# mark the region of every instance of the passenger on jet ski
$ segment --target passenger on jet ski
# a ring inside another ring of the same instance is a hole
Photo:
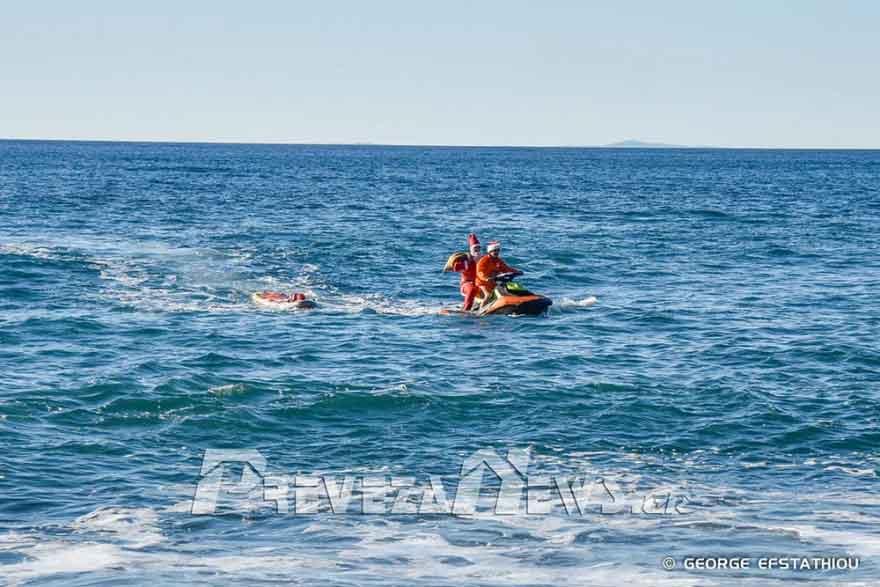
[[[480,259],[476,267],[476,284],[483,293],[483,304],[486,304],[494,295],[496,284],[493,278],[502,273],[512,273],[521,275],[522,272],[506,264],[500,257],[501,244],[497,241],[491,241],[487,248],[487,254]]]
[[[476,235],[472,233],[468,235],[469,254],[465,256],[463,255],[454,260],[452,264],[452,270],[460,274],[460,292],[464,299],[462,307],[462,311],[469,311],[472,307],[479,290],[475,283],[476,277],[476,270],[477,264],[481,257],[481,245]]]

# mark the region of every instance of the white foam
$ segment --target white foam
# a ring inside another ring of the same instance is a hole
[[[11,579],[27,579],[62,573],[78,573],[93,572],[109,567],[121,565],[126,558],[120,547],[106,543],[73,543],[62,541],[48,541],[35,544],[22,551],[29,559],[18,563],[3,566],[3,573]]]
[[[558,302],[554,302],[554,305],[562,309],[579,308],[586,308],[592,306],[598,302],[598,299],[594,296],[590,296],[582,299],[564,298]]]
[[[627,583],[658,585],[697,585],[700,581],[676,574],[671,575],[661,570],[652,571],[616,562],[558,567],[536,565],[530,558],[538,556],[540,550],[557,554],[571,554],[572,559],[583,558],[590,550],[589,545],[572,544],[577,531],[567,528],[557,540],[530,544],[525,551],[521,544],[506,544],[502,536],[498,543],[489,542],[478,547],[454,545],[438,533],[424,528],[402,528],[398,523],[380,524],[363,524],[349,530],[361,535],[361,541],[339,553],[338,558],[354,565],[365,567],[365,571],[379,573],[387,572],[387,566],[377,566],[372,561],[396,560],[395,571],[412,580],[436,580],[441,576],[448,583],[469,584],[486,582],[497,585],[571,584],[574,576],[576,584],[617,586]],[[524,524],[545,528],[550,533],[567,527],[568,522],[550,518],[515,517],[506,520],[495,517],[495,522],[520,528]],[[466,564],[449,564],[446,559],[458,559]]]
[[[73,259],[91,267],[98,273],[103,286],[96,293],[102,298],[152,311],[206,311],[211,312],[242,311],[251,307],[235,293],[234,275],[247,272],[247,265],[253,256],[253,252],[240,250],[222,251],[169,246],[159,241],[95,237],[70,237],[48,245],[30,242],[10,242],[0,244],[0,254],[25,255],[40,259]],[[244,286],[249,291],[257,288]]]
[[[108,507],[97,509],[74,520],[68,528],[72,533],[71,539],[47,540],[45,536],[11,533],[0,536],[0,551],[16,552],[25,558],[20,562],[2,566],[3,574],[13,580],[22,580],[64,573],[80,573],[93,572],[108,568],[126,566],[152,557],[142,553],[140,549],[164,543],[164,536],[158,527],[158,514],[150,508],[129,508]],[[80,537],[84,540],[75,541],[73,537]]]
[[[158,515],[154,510],[147,508],[127,508],[107,507],[100,508],[73,521],[70,527],[76,532],[95,533],[110,535],[123,542],[130,548],[141,548],[158,544],[164,541],[164,537],[157,525]]]
[[[853,467],[848,467],[837,465],[831,465],[824,468],[825,471],[839,471],[852,476],[863,477],[877,477],[876,472],[874,468],[866,468],[862,469]]]
[[[40,245],[36,245],[28,243],[0,243],[0,254],[9,255],[24,256],[42,260],[56,260],[61,258],[53,248]]]
[[[444,582],[464,584],[487,582],[498,585],[571,584],[573,575],[577,577],[575,584],[616,587],[623,583],[677,586],[705,584],[698,579],[662,571],[652,571],[618,563],[598,563],[559,568],[536,565],[527,560],[520,560],[523,551],[517,547],[488,544],[478,547],[452,545],[437,534],[421,530],[402,535],[395,526],[384,533],[380,527],[365,524],[356,528],[364,531],[358,544],[341,552],[292,552],[282,547],[255,547],[240,555],[209,555],[196,549],[198,545],[182,545],[175,551],[140,552],[105,543],[74,543],[59,540],[30,543],[23,552],[29,560],[3,566],[4,576],[13,581],[31,579],[61,574],[94,572],[116,568],[135,569],[148,573],[152,571],[181,573],[184,582],[188,574],[211,572],[257,579],[292,573],[309,582],[328,581],[344,562],[347,574],[380,577],[389,573],[388,560],[394,560],[393,576],[435,582],[442,576]],[[443,559],[455,557],[467,564],[450,564]]]
[[[1,567],[11,582],[67,573],[99,572],[114,573],[119,567],[145,574],[177,572],[182,583],[195,574],[212,572],[259,581],[280,574],[295,573],[306,582],[328,581],[344,568],[350,576],[403,577],[412,582],[455,584],[490,583],[496,585],[568,584],[615,586],[628,583],[668,586],[713,584],[704,577],[665,572],[647,551],[641,565],[634,565],[625,560],[596,561],[591,542],[579,543],[578,534],[595,531],[597,525],[623,532],[658,529],[672,522],[667,516],[496,516],[487,521],[490,532],[479,534],[487,540],[475,546],[468,538],[460,544],[446,537],[476,530],[469,521],[445,517],[415,522],[381,518],[332,516],[311,518],[302,533],[347,537],[346,546],[320,546],[283,540],[254,544],[241,554],[215,554],[218,543],[191,541],[166,545],[158,528],[158,514],[151,509],[101,508],[74,520],[69,527],[83,541],[11,533],[0,536],[0,551],[16,551],[24,560]],[[867,533],[826,530],[807,524],[782,527],[760,527],[763,531],[792,533],[803,540],[818,541],[864,555],[880,555],[880,538]],[[565,557],[573,564],[562,566],[537,564],[544,555]],[[162,510],[167,515],[187,514],[189,501]],[[734,512],[718,512],[720,520],[735,524]],[[738,584],[728,576],[718,576],[718,583]],[[530,536],[528,541],[510,539],[523,534]],[[712,515],[688,523],[707,523]],[[144,551],[143,545],[159,546]],[[768,578],[762,585],[774,582]]]
[[[219,396],[232,395],[239,395],[247,392],[247,385],[240,383],[235,383],[233,384],[227,384],[213,387],[208,389],[208,393]]]
[[[339,293],[322,303],[326,307],[352,313],[373,312],[377,314],[413,317],[435,315],[440,312],[443,306],[430,306],[413,300],[396,300],[390,299],[381,294],[351,294]]]
[[[872,556],[880,555],[880,536],[870,533],[822,529],[811,525],[794,525],[781,527],[770,527],[766,529],[773,531],[795,533],[801,540],[816,541],[845,548],[848,552]]]

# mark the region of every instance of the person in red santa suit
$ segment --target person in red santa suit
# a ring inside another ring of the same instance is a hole
[[[472,307],[475,299],[480,292],[476,284],[476,270],[477,264],[482,256],[480,243],[475,233],[470,233],[468,237],[469,254],[457,260],[452,266],[452,270],[460,274],[460,291],[464,299],[462,307],[462,311],[469,311]]]

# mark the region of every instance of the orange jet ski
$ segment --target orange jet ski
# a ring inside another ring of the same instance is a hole
[[[498,314],[503,315],[539,315],[545,313],[553,301],[546,297],[530,292],[512,280],[523,273],[519,272],[513,273],[504,273],[497,275],[494,279],[496,286],[493,296],[472,313],[479,317]]]
[[[258,304],[277,308],[290,309],[311,309],[316,307],[316,302],[306,298],[305,294],[299,292],[289,295],[281,292],[267,291],[253,293],[252,300]]]

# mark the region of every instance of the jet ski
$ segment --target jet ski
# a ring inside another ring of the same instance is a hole
[[[552,304],[552,299],[533,293],[512,280],[523,273],[502,273],[495,277],[496,288],[492,298],[470,312],[463,312],[447,311],[442,313],[447,314],[458,313],[474,315],[480,317],[491,315],[528,315],[535,316],[545,313]]]
[[[254,303],[265,306],[283,309],[314,309],[317,305],[315,301],[306,298],[305,294],[300,293],[296,293],[289,295],[281,292],[267,291],[253,293],[251,297]]]

